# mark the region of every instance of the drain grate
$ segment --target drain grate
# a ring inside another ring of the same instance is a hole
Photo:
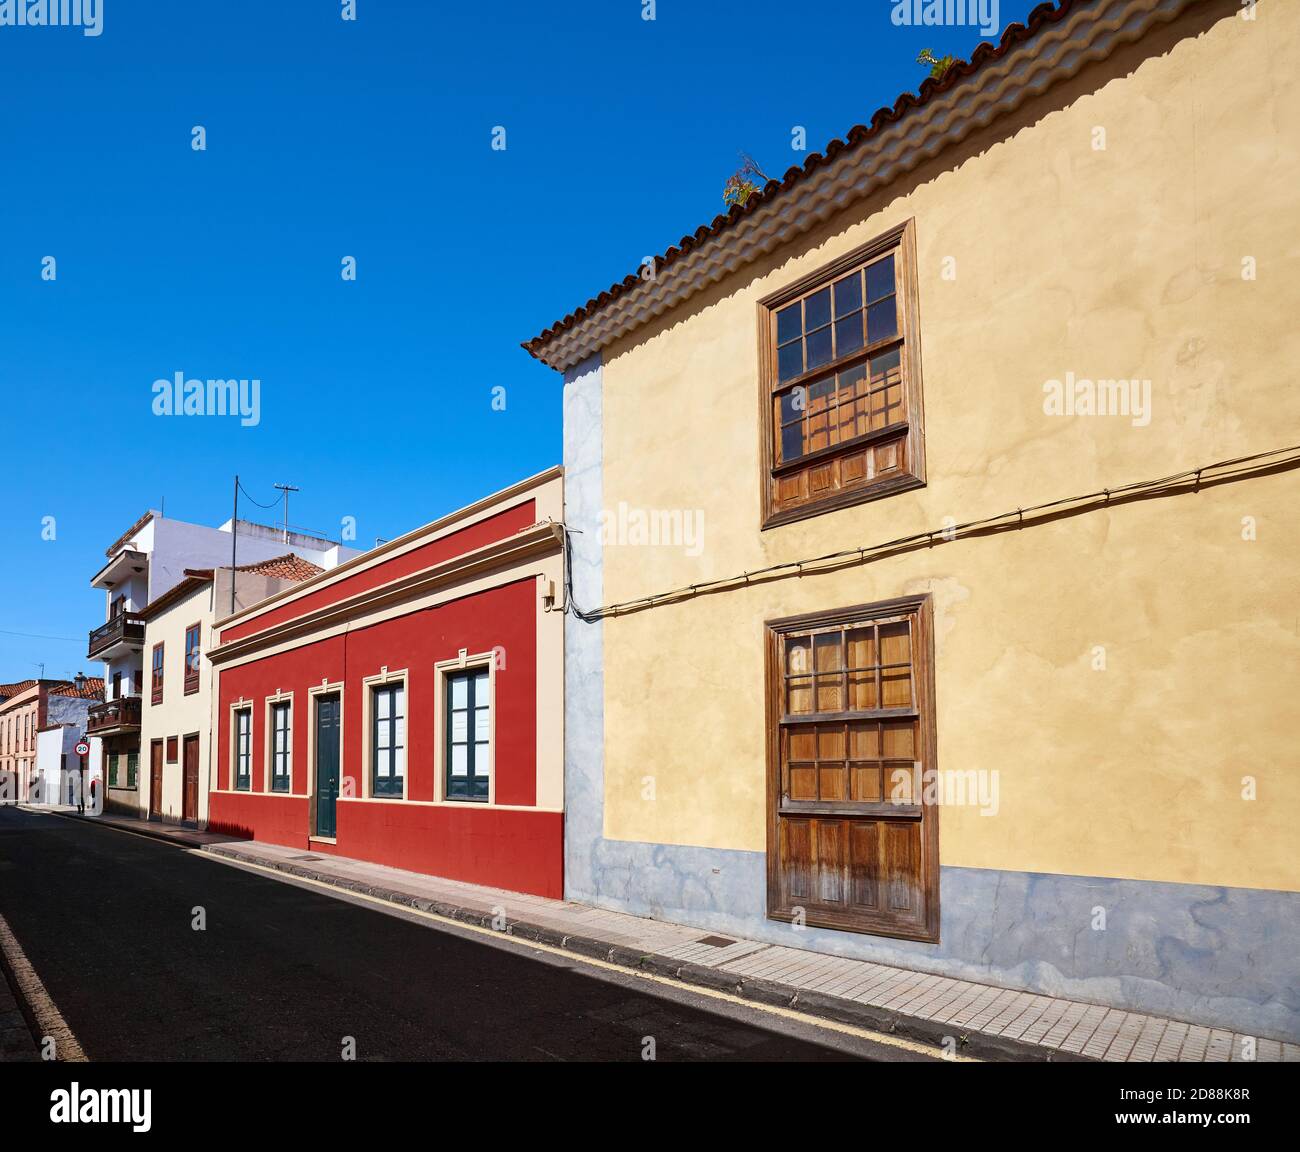
[[[290,857],[290,860],[310,862],[315,862],[323,860],[325,858],[315,855],[308,854]]]
[[[697,943],[704,944],[720,948],[726,947],[735,944],[735,940],[715,935],[711,935],[699,939]]]

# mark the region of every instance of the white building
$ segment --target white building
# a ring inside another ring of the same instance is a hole
[[[78,804],[81,789],[85,790],[84,804],[87,811],[96,811],[103,797],[102,760],[102,742],[97,738],[89,739],[90,753],[85,759],[84,775],[82,759],[76,752],[76,745],[83,737],[84,723],[58,723],[41,729],[37,735],[35,760],[27,802],[32,805],[52,807]]]
[[[292,553],[327,571],[361,552],[330,540],[240,520],[212,528],[167,518],[151,509],[106,550],[107,562],[92,578],[92,586],[105,592],[105,623],[90,633],[88,656],[105,662],[105,701],[90,711],[88,732],[102,738],[109,779],[105,808],[135,814],[149,810],[147,792],[141,797],[140,737],[144,694],[150,693],[154,674],[151,651],[146,659],[143,609],[185,580],[187,570],[211,569],[232,564],[232,543],[235,550],[234,562],[242,567]]]
[[[214,621],[231,614],[231,569],[188,570],[181,582],[152,601],[140,614],[145,623],[144,647],[154,674],[143,704],[139,745],[146,758],[139,777],[139,816],[206,825],[208,819],[209,763],[214,734],[211,666],[204,654],[212,642]],[[323,568],[290,553],[236,569],[234,610],[241,611],[282,590],[322,572]],[[121,755],[112,755],[107,768],[111,788],[117,793],[126,785]]]

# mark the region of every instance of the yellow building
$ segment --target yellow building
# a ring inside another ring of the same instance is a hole
[[[566,648],[566,891],[572,898],[747,936],[1295,1039],[1300,1033],[1300,746],[1295,737],[1300,399],[1293,372],[1300,355],[1300,5],[1287,0],[1062,0],[825,150],[525,345],[565,377],[565,465],[572,582]]]

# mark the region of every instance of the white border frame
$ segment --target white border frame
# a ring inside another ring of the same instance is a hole
[[[391,802],[406,801],[408,797],[410,776],[410,739],[412,724],[409,669],[391,670],[385,664],[376,675],[362,678],[362,756],[361,771],[362,783],[361,798]],[[374,688],[396,683],[402,683],[406,730],[403,749],[403,788],[401,796],[372,797],[373,746],[372,701]]]
[[[330,682],[326,677],[320,684],[307,690],[307,753],[308,837],[310,841],[337,844],[337,806],[336,811],[336,835],[332,837],[319,836],[315,830],[317,797],[316,720],[316,708],[320,698],[336,694],[339,699],[339,758],[340,788],[336,803],[344,798],[343,782],[348,778],[345,769],[344,739],[346,694],[344,680]]]
[[[275,693],[264,698],[263,712],[264,720],[264,782],[263,792],[268,795],[289,796],[294,794],[293,789],[294,745],[292,734],[296,711],[293,691],[285,692],[278,688]],[[272,778],[273,737],[272,710],[275,705],[283,703],[289,704],[289,788],[283,793],[271,788]]]
[[[238,701],[232,701],[228,707],[229,714],[228,723],[230,746],[229,769],[230,767],[229,791],[240,795],[253,794],[252,752],[255,739],[255,711],[254,702],[241,696]],[[245,789],[237,788],[237,764],[239,752],[238,745],[237,714],[245,710],[250,714],[249,771],[249,787]]]
[[[435,679],[434,770],[434,802],[472,809],[496,806],[496,740],[497,696],[496,671],[498,647],[488,652],[469,655],[465,649],[454,659],[434,662]],[[446,774],[449,767],[446,761],[447,735],[447,716],[446,695],[449,676],[477,669],[487,667],[489,675],[489,795],[486,802],[446,797]]]

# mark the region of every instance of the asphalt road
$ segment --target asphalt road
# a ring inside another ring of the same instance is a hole
[[[577,961],[385,911],[221,863],[202,854],[82,821],[0,807],[0,908],[21,947],[91,1060],[340,1060],[346,1036],[354,1038],[357,1060],[641,1060],[645,1037],[653,1037],[658,1061],[904,1059],[909,1055],[808,1023],[796,1022],[620,973],[606,973]],[[206,914],[206,930],[192,928],[196,907]]]

